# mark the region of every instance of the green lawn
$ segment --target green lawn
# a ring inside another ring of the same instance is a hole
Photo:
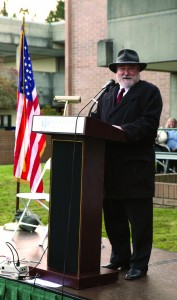
[[[7,165],[5,166],[0,166],[0,208],[1,206],[0,215],[0,226],[4,225],[6,223],[12,222],[16,209],[16,199],[17,183],[13,175],[13,166],[11,165]],[[34,212],[38,214],[41,217],[44,224],[47,224],[48,217],[48,213],[45,209],[38,206],[35,201],[35,203],[30,207],[32,207]],[[44,183],[45,191],[48,192],[49,190],[49,172],[48,175],[46,170],[46,173],[44,177]],[[22,183],[20,183],[20,192],[29,192],[30,190],[29,185]],[[23,208],[22,206],[19,208]]]
[[[153,247],[171,251],[177,252],[177,209],[154,208],[154,240]],[[16,194],[17,184],[14,178],[13,173],[13,165],[8,165],[6,166],[0,166],[0,208],[1,206],[0,215],[0,227],[7,223],[12,222],[15,213],[16,203]],[[48,216],[48,212],[44,209],[40,207],[34,202],[33,209],[41,218],[45,225],[47,224]],[[44,183],[45,191],[48,192],[49,188],[49,177],[47,173],[44,178]],[[25,192],[29,191],[29,186],[21,183],[20,188],[20,192]],[[106,238],[106,234],[104,224],[103,222],[102,231],[102,236]]]

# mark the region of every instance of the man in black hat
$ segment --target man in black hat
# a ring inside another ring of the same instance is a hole
[[[118,83],[107,91],[100,97],[96,111],[92,113],[92,117],[98,118],[102,121],[118,128],[124,131],[127,142],[116,142],[112,141],[106,142],[105,157],[105,170],[104,193],[103,205],[105,225],[108,237],[112,246],[112,251],[109,264],[103,267],[114,269],[128,269],[124,279],[131,280],[138,279],[143,277],[147,274],[149,261],[152,248],[153,222],[153,200],[155,184],[155,160],[154,145],[162,109],[162,99],[159,89],[154,85],[148,82],[140,80],[140,72],[146,68],[147,64],[139,61],[138,55],[134,50],[124,49],[119,52],[117,60],[109,65],[109,69],[116,74],[116,78]],[[132,238],[132,250],[131,252],[130,234]],[[120,94],[124,97],[120,100]]]

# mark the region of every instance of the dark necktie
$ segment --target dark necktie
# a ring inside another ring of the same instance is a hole
[[[120,91],[120,92],[117,97],[116,101],[116,105],[119,104],[122,98],[125,91],[125,90],[123,87]]]

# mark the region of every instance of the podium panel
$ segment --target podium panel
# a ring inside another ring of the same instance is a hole
[[[51,268],[61,272],[65,271],[72,273],[77,273],[78,267],[79,240],[80,222],[80,213],[81,209],[80,205],[81,193],[82,159],[82,143],[80,142],[73,143],[72,141],[53,141],[52,167],[51,190],[51,205],[49,227],[49,239],[48,262],[48,266]],[[73,157],[74,146],[75,147],[74,160]],[[54,230],[50,230],[51,227]]]
[[[52,167],[50,211],[49,232],[48,267],[53,270],[61,272],[65,271],[71,274],[75,274],[93,272],[100,270],[101,237],[102,215],[102,205],[104,161],[104,143],[94,139],[89,139],[89,141],[55,140],[54,138],[52,149]]]

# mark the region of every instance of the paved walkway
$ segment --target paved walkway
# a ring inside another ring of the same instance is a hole
[[[86,299],[95,300],[168,300],[177,300],[177,253],[157,249],[153,249],[150,262],[148,274],[146,277],[136,281],[128,281],[124,280],[125,272],[119,272],[119,280],[117,283],[96,287],[81,290],[77,290],[64,287],[64,292]],[[1,226],[0,231],[1,240],[0,241],[0,256],[5,255],[11,255],[9,250],[5,242],[10,241],[18,251],[20,259],[25,258],[28,260],[39,260],[43,252],[42,248],[38,246],[41,232],[40,230],[32,234],[23,232],[23,231],[17,233],[14,243],[11,241],[12,231],[4,231]],[[107,239],[103,239],[104,247],[101,251],[101,263],[104,264],[108,263],[111,248]],[[41,265],[46,266],[47,253],[45,254]],[[44,245],[44,250],[47,245],[47,239]]]

